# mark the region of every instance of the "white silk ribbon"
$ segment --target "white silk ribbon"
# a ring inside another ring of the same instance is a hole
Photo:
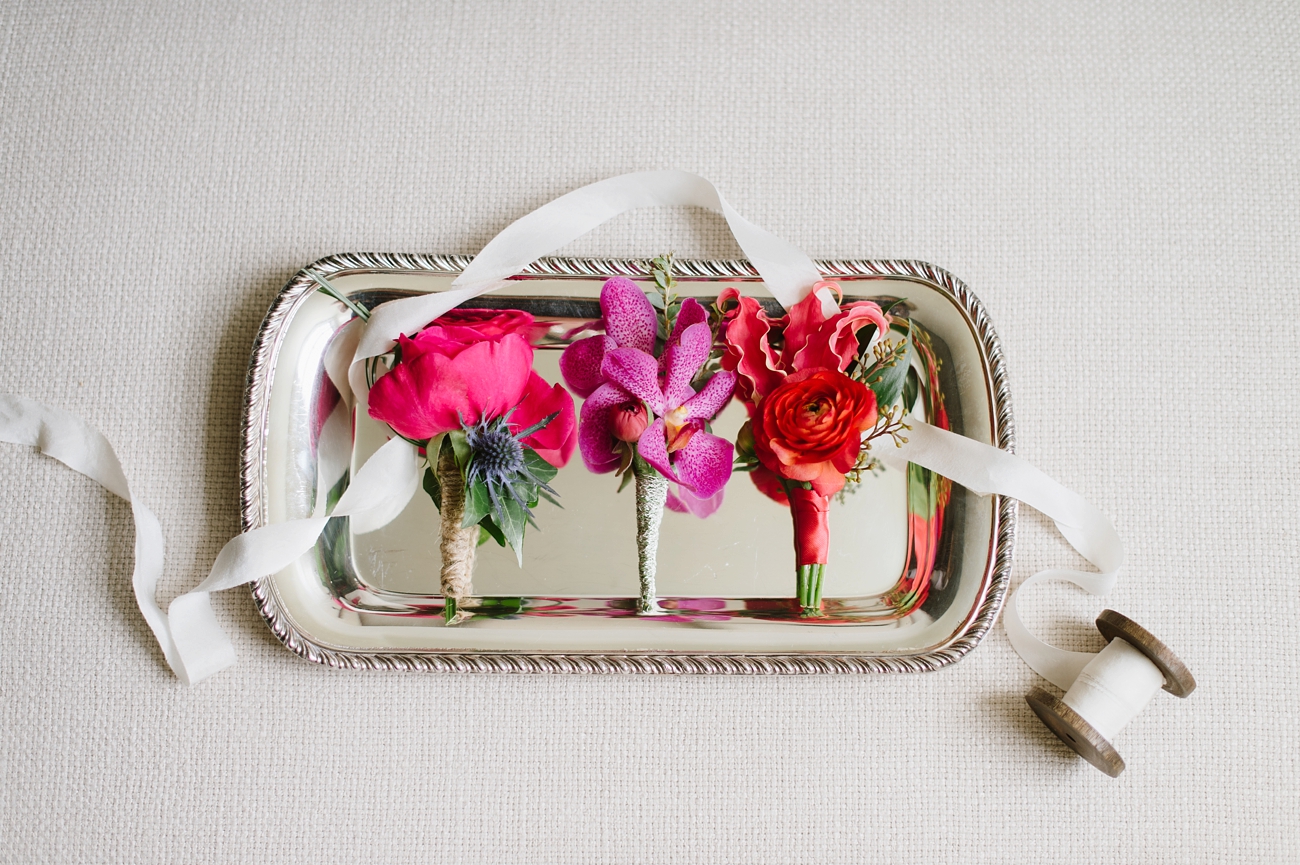
[[[154,597],[163,566],[163,537],[157,518],[132,495],[119,459],[103,435],[77,417],[21,397],[0,395],[0,440],[38,447],[131,503],[136,526],[134,588],[138,604],[172,669],[186,683],[195,683],[234,663],[234,649],[213,615],[209,593],[247,583],[283,569],[313,549],[330,518],[352,516],[354,531],[373,531],[397,516],[420,486],[420,459],[412,444],[394,437],[367,460],[327,516],[324,495],[344,469],[336,438],[351,431],[342,405],[326,424],[318,451],[321,473],[316,505],[312,517],[268,524],[234,537],[220,552],[207,579],[195,589],[175,599],[165,615]],[[327,356],[327,373],[353,411],[366,411],[367,395],[361,361],[387,353],[400,333],[410,334],[467,300],[507,284],[507,277],[625,211],[654,206],[700,206],[720,213],[773,296],[786,308],[801,300],[822,277],[814,263],[800,250],[740,217],[710,181],[688,172],[668,170],[622,175],[585,186],[548,203],[511,224],[485,247],[447,291],[393,301],[374,308],[367,323],[351,322]],[[1100,573],[1054,570],[1037,573],[1021,586],[1052,578],[1069,580],[1098,595],[1110,590],[1124,557],[1122,544],[1108,520],[1092,506],[1021,459],[995,448],[917,421],[902,448],[879,455],[895,465],[914,462],[939,473],[981,495],[996,494],[1015,497],[1050,516],[1067,539]],[[1006,627],[1013,646],[1034,670],[1064,689],[1095,655],[1062,650],[1038,640],[1022,624],[1013,598],[1007,609]]]
[[[803,297],[821,277],[816,265],[801,250],[748,221],[726,202],[712,181],[678,169],[623,174],[584,186],[542,206],[511,224],[485,246],[447,291],[388,302],[375,308],[354,359],[358,360],[387,353],[398,333],[410,334],[461,303],[506,285],[509,277],[616,216],[634,209],[664,206],[699,206],[722,214],[739,246],[760,274],[769,292],[788,308]]]
[[[1050,568],[1027,578],[1007,605],[1003,622],[1013,647],[1033,671],[1066,690],[1096,654],[1064,650],[1041,641],[1026,628],[1018,612],[1018,599],[1030,585],[1041,581],[1060,580],[1070,581],[1095,595],[1104,595],[1113,587],[1125,558],[1123,543],[1110,521],[1094,506],[1023,459],[991,446],[913,419],[906,443],[897,448],[881,447],[878,454],[882,461],[901,469],[910,461],[940,474],[982,496],[994,494],[1015,498],[1048,516],[1071,546],[1098,569],[1098,573]]]
[[[210,593],[240,585],[282,569],[313,548],[330,517],[352,516],[383,507],[395,496],[411,497],[420,480],[415,449],[399,438],[386,443],[363,466],[329,515],[272,524],[237,536],[224,546],[207,578],[197,588],[173,600],[165,614],[157,602],[156,591],[164,560],[164,541],[160,525],[154,514],[132,493],[118,456],[104,435],[77,416],[16,395],[0,394],[0,441],[32,446],[93,480],[131,504],[135,527],[135,558],[133,588],[139,608],[155,636],[170,667],[181,680],[191,685],[231,665],[235,659],[234,648],[218,624],[210,603]]]

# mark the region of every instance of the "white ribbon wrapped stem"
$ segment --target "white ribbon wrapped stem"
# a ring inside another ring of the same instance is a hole
[[[420,485],[420,462],[414,447],[400,438],[391,439],[364,464],[328,517],[322,490],[312,517],[267,525],[232,538],[219,554],[207,579],[194,590],[175,599],[164,615],[154,596],[163,565],[163,537],[156,517],[133,497],[119,461],[104,436],[77,417],[20,397],[0,395],[0,440],[38,447],[132,503],[136,529],[134,587],[138,604],[174,672],[187,683],[197,682],[233,663],[235,651],[213,615],[209,593],[246,583],[283,569],[311,550],[331,517],[351,516],[358,531],[377,529],[398,515]],[[722,213],[740,246],[777,300],[787,308],[802,299],[821,277],[814,263],[800,250],[740,217],[709,180],[686,172],[669,170],[628,174],[594,183],[556,199],[511,224],[485,247],[447,291],[390,302],[374,309],[367,324],[352,323],[337,345],[350,349],[356,340],[349,365],[339,347],[331,348],[328,375],[358,412],[367,408],[361,361],[387,353],[400,333],[411,334],[461,303],[507,284],[508,277],[617,215],[633,209],[658,206],[698,206]],[[918,422],[904,448],[880,455],[889,463],[916,462],[978,493],[1013,496],[1052,517],[1065,538],[1101,572],[1041,571],[1023,585],[1050,578],[1067,579],[1098,595],[1109,590],[1123,561],[1123,548],[1111,524],[1096,509],[1025,462],[1006,452]],[[1060,650],[1034,638],[1021,623],[1013,597],[1005,620],[1011,643],[1032,668],[1065,689],[1094,655]],[[337,442],[322,442],[318,452],[333,466]],[[326,436],[348,429],[347,423],[326,424]]]

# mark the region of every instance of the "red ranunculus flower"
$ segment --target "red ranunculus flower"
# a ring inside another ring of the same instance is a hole
[[[512,431],[524,430],[556,411],[558,415],[551,423],[522,441],[550,463],[559,467],[567,463],[576,446],[576,418],[572,397],[559,384],[552,386],[532,370],[533,350],[529,337],[547,326],[536,323],[531,315],[519,311],[453,310],[411,338],[399,337],[400,359],[395,368],[378,379],[369,394],[370,416],[385,422],[404,437],[419,441],[510,413],[508,423]]]
[[[834,369],[806,369],[791,375],[759,402],[752,420],[755,452],[762,466],[787,480],[810,483],[819,496],[829,496],[839,491],[845,483],[845,473],[852,469],[858,458],[863,433],[875,424],[877,417],[876,399],[871,389]]]

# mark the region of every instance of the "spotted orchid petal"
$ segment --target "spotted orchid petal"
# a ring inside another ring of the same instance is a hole
[[[735,390],[737,379],[736,373],[725,371],[716,372],[699,393],[687,400],[681,405],[684,415],[683,420],[710,420],[718,414],[731,398]]]
[[[665,411],[665,400],[658,378],[658,363],[651,354],[632,348],[620,347],[610,352],[603,362],[602,373],[607,380],[644,401],[655,415],[663,415]]]
[[[637,444],[638,454],[662,474],[672,480],[681,482],[673,469],[667,448],[665,421],[659,418],[646,428]]]
[[[631,280],[621,277],[616,277],[606,281],[602,287],[600,301],[605,323],[606,333],[621,347],[631,348],[652,354],[657,330],[657,322],[655,310],[641,289]]]
[[[708,314],[704,307],[694,298],[686,298],[682,303],[677,315],[672,332],[667,342],[671,345],[680,341],[681,334],[690,326],[708,321]]]
[[[701,430],[694,434],[685,448],[676,453],[675,463],[682,485],[691,489],[697,497],[707,499],[721,491],[731,476],[734,454],[734,448],[731,442]]]
[[[706,323],[696,323],[682,330],[679,342],[668,346],[665,352],[665,379],[663,391],[669,409],[678,407],[695,395],[689,383],[708,359],[712,346],[712,332]]]
[[[666,507],[670,510],[680,513],[689,513],[694,516],[701,519],[709,517],[719,509],[724,497],[724,490],[720,489],[712,496],[705,498],[697,496],[684,486],[678,485],[673,485],[668,492]]]
[[[579,438],[578,445],[584,464],[592,473],[607,473],[617,469],[621,459],[612,430],[611,410],[633,399],[632,395],[615,385],[605,384],[596,389],[584,402],[580,411]]]
[[[606,380],[600,369],[606,355],[618,346],[613,338],[603,335],[597,335],[576,341],[567,347],[562,354],[559,362],[560,370],[566,384],[572,392],[581,397],[588,397]]]

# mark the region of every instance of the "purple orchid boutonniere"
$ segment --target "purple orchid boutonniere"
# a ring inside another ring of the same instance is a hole
[[[656,552],[664,507],[706,518],[720,508],[724,487],[731,475],[734,452],[732,443],[708,432],[708,424],[732,398],[737,378],[733,372],[714,369],[714,332],[706,310],[695,298],[675,299],[670,257],[656,259],[653,268],[657,294],[649,297],[629,279],[613,278],[604,283],[600,297],[605,333],[577,341],[566,349],[559,364],[566,384],[576,395],[587,398],[580,411],[579,449],[586,467],[596,473],[616,472],[635,482],[641,613],[659,612],[655,599]]]

